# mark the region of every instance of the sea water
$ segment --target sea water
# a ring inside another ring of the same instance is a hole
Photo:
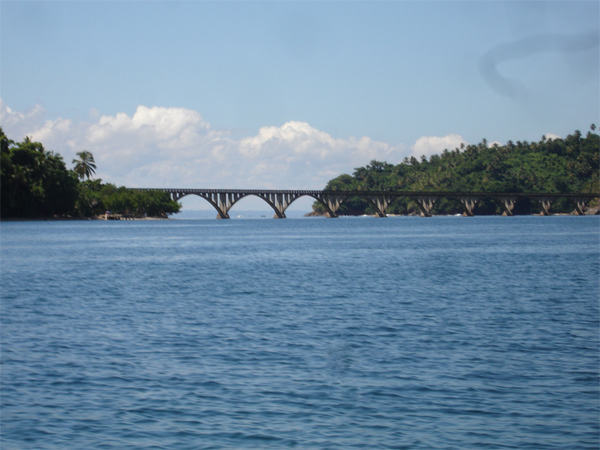
[[[16,449],[598,449],[600,412],[599,379],[599,217],[525,217],[342,218],[336,219],[11,222],[1,223],[1,449]]]

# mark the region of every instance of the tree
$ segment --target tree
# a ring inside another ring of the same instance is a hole
[[[61,156],[50,151],[46,151],[41,143],[32,141],[27,137],[23,142],[15,143],[9,140],[0,129],[1,155],[0,181],[1,185],[1,217],[47,217],[55,215],[63,215],[72,213],[78,193],[77,185],[78,181],[74,173],[67,170]]]
[[[75,164],[74,171],[78,176],[82,180],[87,177],[89,179],[95,172],[96,167],[95,163],[94,158],[91,152],[85,150],[76,154],[81,159],[73,159],[72,163]]]

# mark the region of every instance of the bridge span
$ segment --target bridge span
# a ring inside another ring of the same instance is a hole
[[[549,215],[552,204],[559,198],[566,198],[573,202],[576,214],[583,215],[584,208],[593,198],[599,198],[599,194],[547,193],[489,193],[455,192],[401,191],[366,191],[358,190],[348,191],[326,190],[277,190],[199,189],[144,188],[136,188],[141,191],[159,191],[169,193],[173,200],[177,201],[188,195],[196,195],[208,201],[217,210],[218,218],[229,219],[229,210],[241,199],[247,196],[255,196],[264,200],[275,212],[275,218],[286,218],[285,211],[294,201],[301,197],[306,196],[312,197],[324,207],[328,217],[335,218],[339,209],[343,202],[353,197],[360,197],[370,202],[374,208],[378,217],[386,217],[386,209],[395,200],[399,198],[407,198],[417,203],[423,217],[430,217],[435,203],[444,198],[451,198],[460,200],[464,208],[465,215],[474,216],[473,211],[478,202],[486,198],[490,198],[497,202],[503,209],[506,215],[512,216],[514,207],[519,200],[527,198],[540,204],[542,214]]]

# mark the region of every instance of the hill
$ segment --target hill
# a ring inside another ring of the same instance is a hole
[[[420,160],[414,157],[406,158],[399,164],[395,165],[386,162],[372,161],[365,167],[356,168],[352,175],[344,174],[329,181],[324,189],[331,190],[362,190],[496,192],[516,193],[520,192],[567,193],[596,193],[600,191],[599,176],[600,136],[595,132],[597,128],[593,124],[585,137],[577,130],[563,139],[548,139],[544,136],[539,142],[509,142],[505,145],[489,144],[485,139],[477,145],[463,145],[453,150],[446,149],[442,154],[429,157],[421,156]],[[338,213],[342,215],[374,214],[369,202],[357,196],[343,203]],[[387,208],[389,214],[412,214],[418,212],[418,207],[410,199],[398,199]],[[434,214],[454,214],[463,212],[463,208],[458,200],[445,199],[436,204]],[[475,214],[503,214],[500,206],[489,199],[480,202],[475,209]],[[516,205],[515,214],[530,214],[539,212],[539,206],[533,202],[525,200]],[[567,213],[574,209],[568,200],[560,200],[553,205],[553,211]],[[315,201],[313,208],[315,214],[325,214],[322,205]]]

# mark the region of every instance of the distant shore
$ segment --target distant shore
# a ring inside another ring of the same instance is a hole
[[[67,216],[49,217],[25,218],[4,218],[0,219],[0,221],[5,222],[37,221],[95,221],[118,220],[169,220],[172,218],[164,217],[130,217],[118,219],[106,219],[104,214],[99,216],[87,217],[71,217]]]
[[[160,217],[156,216],[146,217],[137,217],[131,216],[106,218],[105,214],[97,216],[89,217],[78,217],[60,216],[48,217],[26,218],[4,218],[0,219],[0,222],[11,222],[34,221],[95,221],[118,220],[133,220],[137,221],[160,220],[177,220],[177,215],[175,214],[171,217]],[[599,215],[600,211],[600,206],[595,206],[586,209],[583,215]],[[304,217],[323,217],[326,215],[313,211],[304,215]],[[420,214],[414,213],[405,215],[399,214],[389,214],[388,217],[413,216],[417,216]],[[556,213],[550,215],[552,216],[557,216],[576,215],[574,212],[572,213]],[[374,215],[365,215],[367,216],[374,217]],[[542,215],[540,214],[531,214],[534,215]],[[358,214],[356,217],[360,217]]]

